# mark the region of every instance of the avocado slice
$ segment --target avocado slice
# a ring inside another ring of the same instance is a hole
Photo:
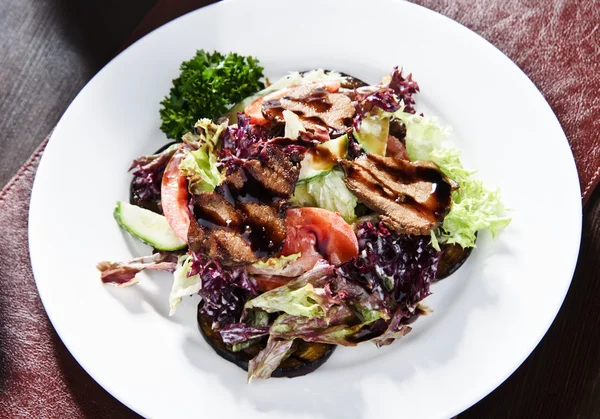
[[[389,132],[390,118],[388,117],[382,117],[379,115],[370,115],[362,120],[358,130],[354,129],[353,134],[355,138],[366,152],[382,156],[385,157]]]

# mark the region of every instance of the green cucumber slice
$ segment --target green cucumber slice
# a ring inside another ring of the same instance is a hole
[[[113,214],[115,219],[122,228],[143,242],[161,251],[173,251],[182,249],[186,247],[187,243],[181,240],[172,229],[164,216],[143,208],[120,201],[118,200]]]

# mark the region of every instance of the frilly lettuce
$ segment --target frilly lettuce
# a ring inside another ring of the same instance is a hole
[[[227,127],[227,123],[225,122],[217,125],[212,120],[205,118],[198,120],[194,127],[195,134],[189,133],[185,134],[182,139],[187,144],[198,147],[205,144],[211,152],[215,150],[219,142],[221,136]]]
[[[187,177],[189,185],[189,191],[193,194],[199,194],[205,192],[212,192],[222,179],[221,174],[217,165],[218,161],[216,151],[220,136],[226,128],[226,124],[215,125],[210,119],[202,119],[197,122],[195,128],[196,134],[188,133],[183,136],[183,141],[196,150],[184,148],[184,157],[180,163],[179,168],[183,174]]]
[[[344,182],[344,175],[342,171],[335,169],[327,173],[302,184],[298,184],[295,189],[294,194],[289,201],[293,206],[300,207],[317,207],[337,212],[348,222],[352,222],[356,217],[354,210],[358,202],[356,197],[349,191]]]
[[[324,261],[318,263],[312,270],[285,285],[279,287],[264,293],[247,301],[245,305],[245,309],[261,309],[269,313],[284,312],[291,315],[311,318],[314,317],[322,317],[337,301],[331,295],[325,287],[327,282],[326,278],[333,273],[333,267]]]
[[[446,216],[441,227],[432,232],[432,245],[439,250],[439,243],[456,243],[464,247],[475,247],[476,232],[487,228],[494,235],[509,224],[512,218],[505,216],[506,209],[502,202],[499,190],[493,190],[485,186],[482,181],[476,178],[475,173],[464,168],[460,160],[460,152],[456,149],[443,144],[450,131],[439,124],[436,118],[410,114],[399,111],[393,114],[405,123],[407,129],[406,142],[406,147],[408,155],[411,160],[424,160],[431,161],[437,164],[442,172],[457,183],[460,187],[452,193],[453,203],[450,211]]]
[[[199,274],[188,276],[193,259],[191,255],[183,255],[178,258],[177,267],[174,273],[174,282],[169,297],[170,312],[169,315],[172,316],[175,312],[183,297],[192,295],[198,293],[202,287],[202,282]]]

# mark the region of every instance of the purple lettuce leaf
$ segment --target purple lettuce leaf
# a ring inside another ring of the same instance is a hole
[[[271,337],[286,340],[301,339],[307,342],[334,344],[345,346],[355,346],[363,342],[371,341],[379,347],[390,344],[395,340],[405,335],[411,331],[411,327],[407,324],[412,315],[410,312],[399,308],[390,320],[373,316],[369,319],[359,320],[354,312],[347,306],[336,306],[325,317],[309,319],[305,317],[293,316],[286,314],[280,315],[274,322],[269,332]]]
[[[349,280],[341,275],[337,274],[331,281],[330,289],[339,301],[343,301],[345,305],[349,307],[361,322],[369,322],[381,319],[387,320],[391,317],[391,313],[387,306],[386,302],[376,293],[370,293],[357,283]]]
[[[412,317],[414,311],[406,310],[402,308],[398,308],[394,314],[394,315],[388,324],[386,330],[379,336],[371,340],[375,343],[375,345],[379,347],[391,344],[395,340],[404,336],[413,329],[405,323]]]
[[[270,329],[270,337],[289,340],[298,338],[308,342],[334,344],[345,346],[355,346],[381,334],[385,328],[383,320],[360,321],[348,306],[335,306],[323,317],[308,318],[283,314],[276,319]]]
[[[224,325],[239,321],[243,307],[249,297],[259,294],[255,280],[249,276],[244,267],[224,267],[216,260],[211,259],[200,253],[192,252],[193,261],[187,276],[200,275],[202,282],[202,289],[198,292],[202,299],[201,313],[211,318],[216,325]]]
[[[266,326],[259,327],[250,325],[245,323],[231,323],[221,328],[219,332],[224,343],[231,345],[244,342],[251,339],[268,335],[270,327]]]
[[[322,317],[335,305],[341,304],[338,298],[331,293],[329,285],[329,279],[334,272],[334,267],[325,261],[321,259],[311,270],[284,285],[266,292],[247,301],[244,309],[259,309],[270,313],[283,312],[294,315],[306,317]]]
[[[389,309],[395,309],[398,304],[413,306],[430,294],[430,284],[435,279],[440,255],[429,243],[429,236],[413,236],[390,232],[381,222],[375,226],[369,221],[358,226],[357,235],[359,246],[359,256],[338,268],[338,274],[352,282],[358,283],[366,288],[368,292],[374,293],[386,304]]]
[[[227,174],[229,174],[238,167],[247,159],[256,158],[259,154],[264,145],[268,142],[271,137],[268,129],[250,122],[250,118],[241,111],[238,115],[238,120],[237,125],[230,125],[223,134],[222,139],[222,145],[219,156],[219,161],[227,166]]]
[[[403,104],[404,107],[403,112],[414,114],[416,112],[414,107],[415,103],[413,95],[419,92],[419,86],[412,78],[412,73],[405,77],[403,77],[402,70],[395,66],[390,76],[390,80],[387,84],[381,85],[377,91],[367,90],[363,94],[357,91],[355,105],[356,113],[353,119],[354,127],[358,129],[363,118],[375,108],[379,108],[387,112],[397,112]]]
[[[293,340],[279,340],[271,337],[264,349],[260,351],[256,357],[249,361],[248,370],[248,383],[254,378],[266,379],[270,378],[272,374],[279,366],[293,351]]]
[[[148,256],[139,257],[127,262],[117,262],[105,261],[99,262],[96,266],[101,273],[101,279],[103,283],[110,284],[120,287],[130,286],[136,284],[140,280],[135,276],[140,272],[144,270],[162,270],[171,272],[175,271],[177,264],[177,254],[168,252],[158,252]]]
[[[168,162],[179,148],[180,144],[173,144],[161,152],[153,155],[145,156],[140,157],[134,160],[129,170],[133,173],[132,188],[133,196],[135,201],[160,201],[161,191],[161,185],[163,174]]]
[[[413,95],[420,91],[418,84],[412,78],[412,74],[408,74],[405,78],[402,73],[402,69],[399,70],[397,66],[396,66],[391,74],[391,79],[389,83],[389,88],[392,89],[397,97],[404,102],[405,107],[404,112],[415,114]]]

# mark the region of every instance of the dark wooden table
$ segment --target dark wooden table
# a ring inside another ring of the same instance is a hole
[[[1,0],[0,6],[0,189],[5,184],[53,127],[76,94],[93,75],[113,56],[130,36],[142,18],[154,4],[156,0]],[[561,311],[541,343],[519,369],[494,392],[459,417],[468,418],[600,418],[600,269],[600,188],[591,197],[585,209],[581,251],[574,279]],[[29,412],[33,418],[36,412]]]

